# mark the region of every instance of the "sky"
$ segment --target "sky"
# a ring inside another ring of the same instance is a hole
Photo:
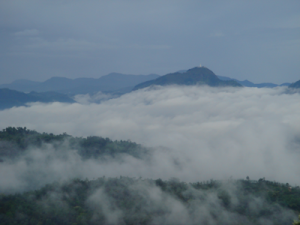
[[[268,82],[277,83],[294,82],[300,79],[300,1],[294,0],[287,1],[265,0],[242,1],[238,0],[220,1],[180,1],[176,0],[168,1],[119,1],[82,1],[50,0],[46,1],[28,0],[20,0],[8,1],[0,0],[0,83],[8,83],[18,79],[28,79],[36,81],[44,81],[54,76],[73,78],[84,77],[92,77],[96,78],[114,72],[137,75],[154,73],[162,75],[184,69],[188,69],[202,64],[212,70],[215,74],[243,80],[247,79],[255,83]]]

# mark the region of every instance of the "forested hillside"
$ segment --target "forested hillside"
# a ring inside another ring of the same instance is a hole
[[[57,135],[50,133],[40,133],[36,131],[25,128],[19,127],[18,128],[12,127],[8,127],[0,131],[0,142],[2,143],[0,147],[0,160],[2,161],[6,158],[14,158],[25,152],[30,148],[35,147],[40,147],[44,144],[50,143],[53,144],[54,148],[58,150],[65,148],[66,142],[69,148],[74,150],[75,149],[82,158],[100,158],[105,156],[116,157],[120,154],[127,154],[137,158],[145,157],[150,150],[136,143],[129,141],[113,141],[108,138],[104,138],[96,136],[89,136],[85,138],[79,137],[73,137],[65,133]]]
[[[14,195],[0,195],[0,218],[1,224],[129,224],[238,224],[276,224],[280,225],[287,224],[291,225],[296,216],[295,211],[300,211],[300,190],[297,186],[291,188],[287,185],[269,181],[261,180],[257,181],[243,180],[214,181],[191,183],[186,183],[173,179],[168,181],[131,178],[126,177],[114,178],[107,178],[103,177],[95,180],[82,180],[76,179],[66,182],[56,182],[49,184],[38,190]]]
[[[300,211],[300,187],[266,180],[262,178],[258,180],[244,179],[238,179],[214,180],[194,182],[183,182],[175,178],[168,179],[118,176],[119,177],[102,176],[86,179],[76,177],[76,171],[65,179],[56,179],[52,170],[55,170],[59,173],[70,173],[60,164],[77,163],[73,169],[83,170],[87,164],[80,164],[79,160],[71,162],[70,155],[63,153],[76,151],[81,160],[93,165],[97,162],[102,162],[97,168],[99,175],[107,168],[113,170],[115,166],[109,167],[103,167],[108,164],[121,165],[126,156],[139,160],[139,165],[151,163],[151,155],[154,150],[130,141],[117,141],[96,136],[84,137],[73,137],[65,133],[57,135],[50,133],[42,133],[24,128],[7,127],[0,132],[0,172],[6,174],[7,181],[2,179],[0,193],[0,220],[1,224],[99,224],[124,224],[128,225],[143,224],[221,224],[225,225],[256,224],[292,225]],[[20,172],[13,174],[13,166],[17,167],[21,164],[27,165],[25,174]],[[43,169],[50,165],[51,169],[45,170]],[[10,185],[12,184],[18,185],[18,189]],[[22,181],[15,184],[14,179]],[[62,161],[56,160],[50,162],[56,157]],[[34,161],[41,161],[42,164],[38,164]]]

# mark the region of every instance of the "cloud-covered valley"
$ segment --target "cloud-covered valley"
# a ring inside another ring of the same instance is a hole
[[[299,185],[300,165],[300,114],[299,93],[288,94],[285,88],[264,89],[250,88],[224,88],[220,89],[205,87],[174,87],[156,88],[136,91],[117,98],[105,101],[100,104],[88,103],[88,99],[84,101],[84,96],[79,97],[84,104],[64,104],[60,103],[44,104],[34,103],[27,107],[19,107],[0,111],[1,123],[1,129],[8,126],[25,127],[41,132],[49,132],[57,134],[65,132],[71,135],[84,137],[94,135],[120,140],[130,140],[154,149],[152,159],[148,162],[128,156],[121,161],[114,161],[110,163],[93,160],[83,160],[73,151],[57,154],[50,145],[44,146],[47,152],[34,148],[16,161],[0,163],[1,190],[6,190],[15,185],[16,189],[28,186],[29,179],[33,186],[37,182],[45,183],[60,179],[65,179],[77,177],[84,178],[91,178],[105,176],[114,177],[123,176],[170,179],[172,176],[190,182],[212,179],[244,178],[248,176],[252,179],[263,178]],[[30,159],[31,163],[26,163]]]

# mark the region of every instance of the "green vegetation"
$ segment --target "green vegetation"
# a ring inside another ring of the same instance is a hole
[[[81,180],[77,179],[67,182],[49,184],[38,190],[14,195],[1,195],[0,200],[0,218],[1,224],[100,224],[154,224],[156,220],[161,222],[157,224],[168,224],[169,218],[177,207],[182,209],[176,213],[187,214],[189,218],[186,224],[211,224],[205,217],[209,216],[216,222],[220,222],[230,215],[232,221],[221,224],[261,224],[261,221],[270,221],[274,224],[292,224],[295,217],[288,209],[300,211],[300,189],[295,187],[291,189],[287,185],[263,180],[257,182],[244,180],[213,181],[193,183],[189,184],[172,179],[168,181],[159,180],[145,180],[125,177],[115,178],[107,178],[103,177],[96,180]],[[205,212],[201,216],[201,209]]]
[[[113,141],[108,138],[104,138],[96,136],[90,136],[86,138],[79,137],[73,137],[65,133],[57,135],[45,133],[39,133],[35,131],[20,127],[17,128],[13,127],[8,127],[0,131],[0,140],[2,143],[0,147],[0,161],[6,158],[14,158],[25,152],[31,147],[42,147],[44,144],[51,143],[55,149],[61,149],[67,143],[70,149],[77,150],[78,154],[85,159],[90,158],[100,158],[104,156],[116,157],[121,154],[127,154],[137,158],[141,158],[146,157],[150,150],[136,143],[129,141]]]
[[[300,214],[299,216],[299,220],[298,221],[294,221],[293,225],[300,225]]]
[[[195,67],[183,73],[178,72],[165,75],[153,80],[142,83],[135,86],[133,90],[135,90],[151,86],[152,85],[158,85],[162,86],[171,85],[206,85],[214,87],[230,86],[237,87],[243,87],[239,83],[233,80],[220,80],[212,71],[205,67]]]
[[[155,224],[216,224],[229,225],[252,224],[256,225],[268,224],[281,225],[285,224],[290,225],[298,225],[299,221],[295,221],[300,211],[300,187],[271,181],[263,179],[252,180],[247,176],[245,180],[225,180],[221,181],[215,180],[191,183],[182,182],[174,178],[169,180],[133,178],[129,177],[110,178],[102,177],[92,180],[76,178],[72,180],[58,181],[31,189],[19,193],[5,192],[0,193],[0,225],[23,224],[52,224],[76,225],[93,224],[116,224],[129,225],[142,224],[146,225]],[[45,145],[50,144],[58,151],[71,149],[76,150],[83,160],[92,158],[98,160],[115,159],[127,155],[137,158],[146,163],[150,158],[152,150],[130,141],[113,141],[108,138],[93,136],[82,138],[73,137],[65,133],[57,135],[45,133],[41,133],[23,128],[9,127],[0,131],[0,164],[7,164],[33,147],[38,147],[47,152]]]

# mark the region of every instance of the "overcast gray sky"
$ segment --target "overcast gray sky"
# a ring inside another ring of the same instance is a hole
[[[60,76],[72,78],[83,77],[98,77],[113,72],[118,72],[130,74],[145,74],[156,73],[161,75],[183,69],[188,69],[201,64],[207,67],[219,75],[228,76],[242,80],[247,79],[253,82],[271,82],[275,83],[294,82],[300,79],[300,1],[296,0],[284,1],[268,0],[236,1],[155,1],[103,1],[53,0],[49,1],[19,0],[10,1],[0,0],[0,83],[5,83],[22,78],[43,81],[53,76]]]

